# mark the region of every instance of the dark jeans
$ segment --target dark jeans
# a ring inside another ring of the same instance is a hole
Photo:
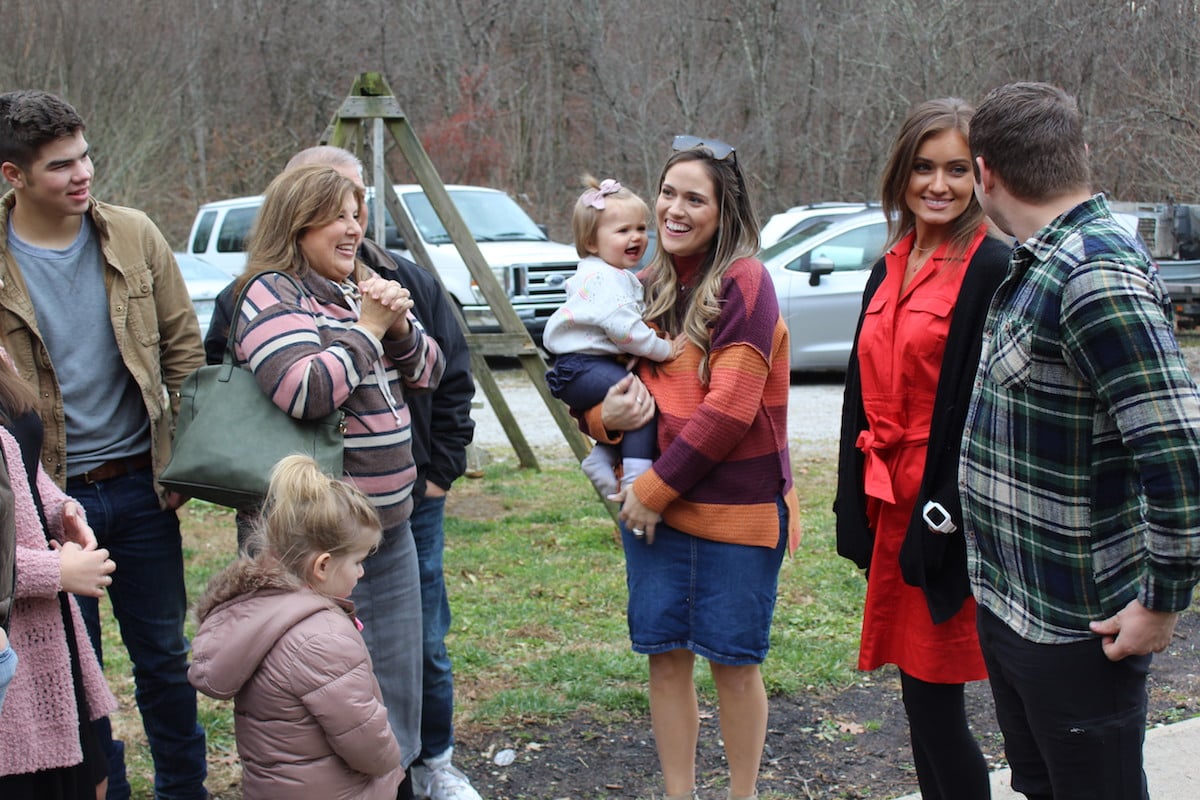
[[[546,373],[547,385],[552,394],[577,412],[585,411],[602,402],[609,389],[629,373],[613,356],[604,356],[568,353],[556,357],[553,367]],[[643,427],[632,431],[626,431],[618,445],[622,458],[639,458],[651,460],[655,457],[657,445],[656,421],[652,420]]]
[[[196,692],[187,679],[189,644],[183,632],[187,606],[180,530],[177,513],[160,509],[150,468],[92,484],[79,480],[68,480],[67,493],[80,502],[101,546],[108,548],[117,566],[108,592],[121,635],[133,665],[135,696],[154,762],[156,797],[165,800],[191,800],[205,797],[206,757],[205,733],[197,721]],[[106,718],[96,726],[110,763],[109,799],[131,796],[124,772],[122,742],[112,740]],[[92,644],[102,659],[98,600],[79,596],[78,600]]]
[[[440,756],[453,745],[453,707],[454,703],[452,667],[444,640],[451,625],[451,612],[445,584],[443,566],[445,497],[425,497],[417,500],[410,521],[417,551],[420,576],[423,637],[422,710],[421,717],[422,759]]]
[[[1033,800],[1146,800],[1148,796],[1142,756],[1147,708],[1146,681],[1152,656],[1136,656],[1113,662],[1104,655],[1099,637],[1065,644],[1036,644],[1020,637],[995,615],[980,606],[977,612],[977,625],[1007,757],[1012,769],[1013,788]]]

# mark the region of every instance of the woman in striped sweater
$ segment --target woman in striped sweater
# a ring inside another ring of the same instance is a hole
[[[588,416],[585,425],[602,442],[618,438],[613,432],[634,429],[658,412],[658,459],[624,494],[621,515],[629,592],[628,619],[633,649],[649,656],[651,718],[669,799],[692,798],[695,788],[695,754],[699,725],[698,704],[692,674],[696,654],[707,659],[717,688],[721,727],[729,769],[729,798],[753,798],[767,727],[767,700],[759,666],[766,656],[781,557],[798,543],[799,525],[787,445],[788,337],[769,275],[753,255],[758,249],[758,224],[733,147],[721,142],[680,135],[660,178],[656,207],[659,249],[645,275],[648,322],[671,336],[688,340],[682,354],[672,362],[639,364],[638,378],[622,380]]]
[[[281,408],[297,418],[320,418],[339,408],[346,412],[344,479],[366,494],[379,514],[384,534],[378,549],[364,561],[364,575],[351,594],[406,769],[419,755],[422,637],[417,554],[408,521],[412,507],[411,493],[417,472],[411,448],[411,422],[405,394],[435,389],[444,366],[439,348],[412,316],[410,292],[398,283],[381,278],[355,259],[362,236],[363,189],[331,167],[308,165],[286,170],[269,185],[248,245],[248,266],[240,281],[248,287],[239,318],[234,321],[235,356],[252,370],[260,387]]]

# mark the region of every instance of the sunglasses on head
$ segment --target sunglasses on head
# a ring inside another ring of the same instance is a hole
[[[705,148],[709,150],[715,160],[722,161],[733,155],[736,162],[735,148],[731,145],[722,141],[713,139],[705,139],[700,137],[688,135],[676,135],[671,148],[675,151],[682,151],[700,148]]]
[[[732,165],[740,191],[745,195],[745,180],[733,146],[720,140],[703,138],[689,135],[676,135],[671,148],[675,151],[684,151],[702,148],[706,149],[712,154],[712,158],[717,161],[723,161],[732,158]]]

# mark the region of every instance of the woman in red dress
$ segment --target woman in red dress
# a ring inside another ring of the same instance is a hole
[[[838,551],[867,571],[867,589],[858,668],[869,671],[888,663],[898,665],[919,785],[924,799],[967,800],[990,797],[987,766],[966,721],[964,682],[987,678],[975,628],[975,606],[969,590],[957,484],[958,451],[988,304],[1007,268],[1009,248],[991,236],[976,196],[967,137],[972,108],[959,99],[929,100],[913,110],[900,129],[882,179],[882,205],[890,220],[889,249],[875,266],[868,283],[846,382],[836,502]]]

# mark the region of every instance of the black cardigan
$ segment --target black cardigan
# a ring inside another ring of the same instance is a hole
[[[950,325],[933,408],[926,463],[917,500],[899,557],[903,580],[923,590],[935,625],[955,615],[970,592],[958,481],[959,452],[964,425],[981,349],[982,331],[990,301],[1007,271],[1011,248],[991,236],[985,237],[969,262]],[[834,505],[838,553],[868,570],[875,537],[867,521],[864,483],[864,455],[855,445],[859,433],[868,427],[862,401],[861,378],[858,365],[857,342],[863,319],[861,313],[846,377],[839,451],[837,488]],[[922,517],[922,507],[932,498],[946,508],[958,530],[949,535],[931,532]],[[874,266],[864,292],[864,311],[887,273],[883,257]]]

